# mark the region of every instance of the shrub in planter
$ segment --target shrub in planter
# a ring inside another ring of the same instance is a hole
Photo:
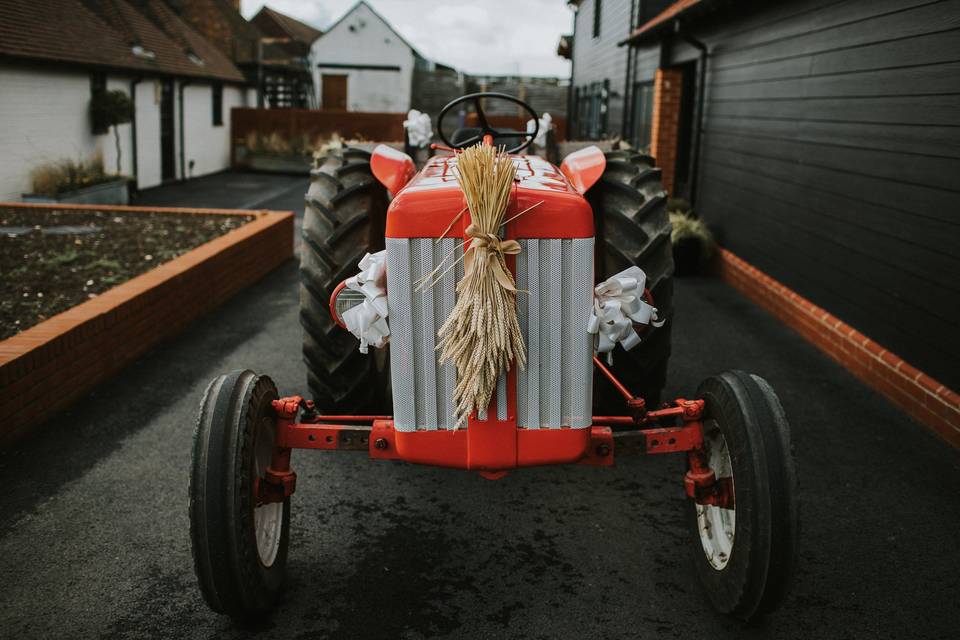
[[[118,175],[121,171],[121,147],[118,126],[132,121],[133,115],[133,104],[127,93],[117,90],[98,91],[93,94],[90,105],[90,112],[94,133],[105,132],[112,127],[114,132],[117,155],[116,161]]]
[[[40,164],[32,170],[30,175],[32,191],[32,195],[55,199],[68,192],[122,179],[122,176],[105,173],[102,156],[98,152],[86,160],[76,160],[68,159]]]
[[[715,253],[715,241],[713,235],[704,222],[693,213],[688,204],[686,211],[679,207],[670,211],[669,215],[672,226],[671,239],[673,250],[676,276],[689,276],[699,274],[704,266]],[[676,205],[683,204],[677,201]]]

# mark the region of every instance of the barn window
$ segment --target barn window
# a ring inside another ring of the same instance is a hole
[[[212,118],[213,126],[222,126],[223,124],[222,104],[223,88],[223,84],[217,83],[212,86]]]
[[[649,147],[651,140],[652,117],[654,86],[652,81],[648,82],[635,83],[633,91],[633,104],[631,128],[631,143],[637,148],[645,150]]]
[[[607,117],[609,90],[609,80],[592,83],[579,89],[576,94],[577,109],[576,113],[577,119],[577,134],[582,139],[601,139],[607,135]]]
[[[596,38],[600,36],[601,28],[602,0],[594,0],[592,36]]]

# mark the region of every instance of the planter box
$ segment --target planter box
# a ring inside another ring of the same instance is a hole
[[[129,181],[124,178],[83,188],[62,193],[54,198],[31,194],[23,194],[22,201],[29,203],[59,203],[82,204],[115,205],[129,205]]]
[[[284,156],[252,152],[248,152],[241,146],[236,149],[237,164],[239,168],[255,171],[289,174],[308,175],[312,167],[312,159],[308,157]]]
[[[254,217],[250,222],[18,334],[0,342],[0,445],[8,444],[50,418],[166,338],[177,334],[207,313],[293,256],[293,214],[289,212],[68,205],[0,203],[10,207],[164,212],[199,215],[241,215]]]

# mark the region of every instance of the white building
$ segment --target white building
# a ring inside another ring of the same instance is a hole
[[[429,66],[429,62],[418,53],[389,23],[364,1],[361,0],[312,44],[311,56],[314,66],[314,84],[320,109],[368,112],[406,112],[410,109],[413,71],[416,65]]]
[[[140,0],[135,6],[121,0],[93,4],[75,0],[46,0],[39,2],[0,0],[0,150],[0,200],[13,200],[30,191],[30,171],[38,165],[65,159],[86,159],[97,152],[102,153],[107,171],[117,170],[114,132],[94,133],[88,110],[93,91],[120,90],[134,99],[135,122],[119,126],[122,174],[133,176],[140,189],[175,180],[198,176],[228,168],[230,160],[230,108],[250,104],[256,97],[233,62],[180,19],[162,0]]]

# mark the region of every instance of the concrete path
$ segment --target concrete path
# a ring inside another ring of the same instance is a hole
[[[681,457],[622,459],[613,470],[580,467],[526,470],[494,483],[464,472],[369,461],[361,454],[298,452],[293,459],[300,480],[294,501],[289,592],[274,616],[257,629],[241,629],[206,609],[195,586],[188,535],[187,490],[192,430],[205,383],[221,372],[244,367],[271,374],[283,392],[303,391],[296,267],[291,262],[196,324],[190,332],[146,356],[15,449],[0,454],[3,515],[0,525],[0,636],[24,638],[142,637],[197,638],[384,638],[948,638],[960,629],[960,551],[960,456],[770,317],[716,279],[677,281],[677,320],[670,392],[690,393],[707,373],[738,367],[764,375],[780,393],[793,427],[801,484],[802,532],[797,586],[781,611],[749,627],[713,614],[698,588],[688,557],[694,543],[685,529]],[[300,210],[306,179],[223,174],[144,194],[141,203],[237,206],[270,194],[270,199],[248,206]]]

